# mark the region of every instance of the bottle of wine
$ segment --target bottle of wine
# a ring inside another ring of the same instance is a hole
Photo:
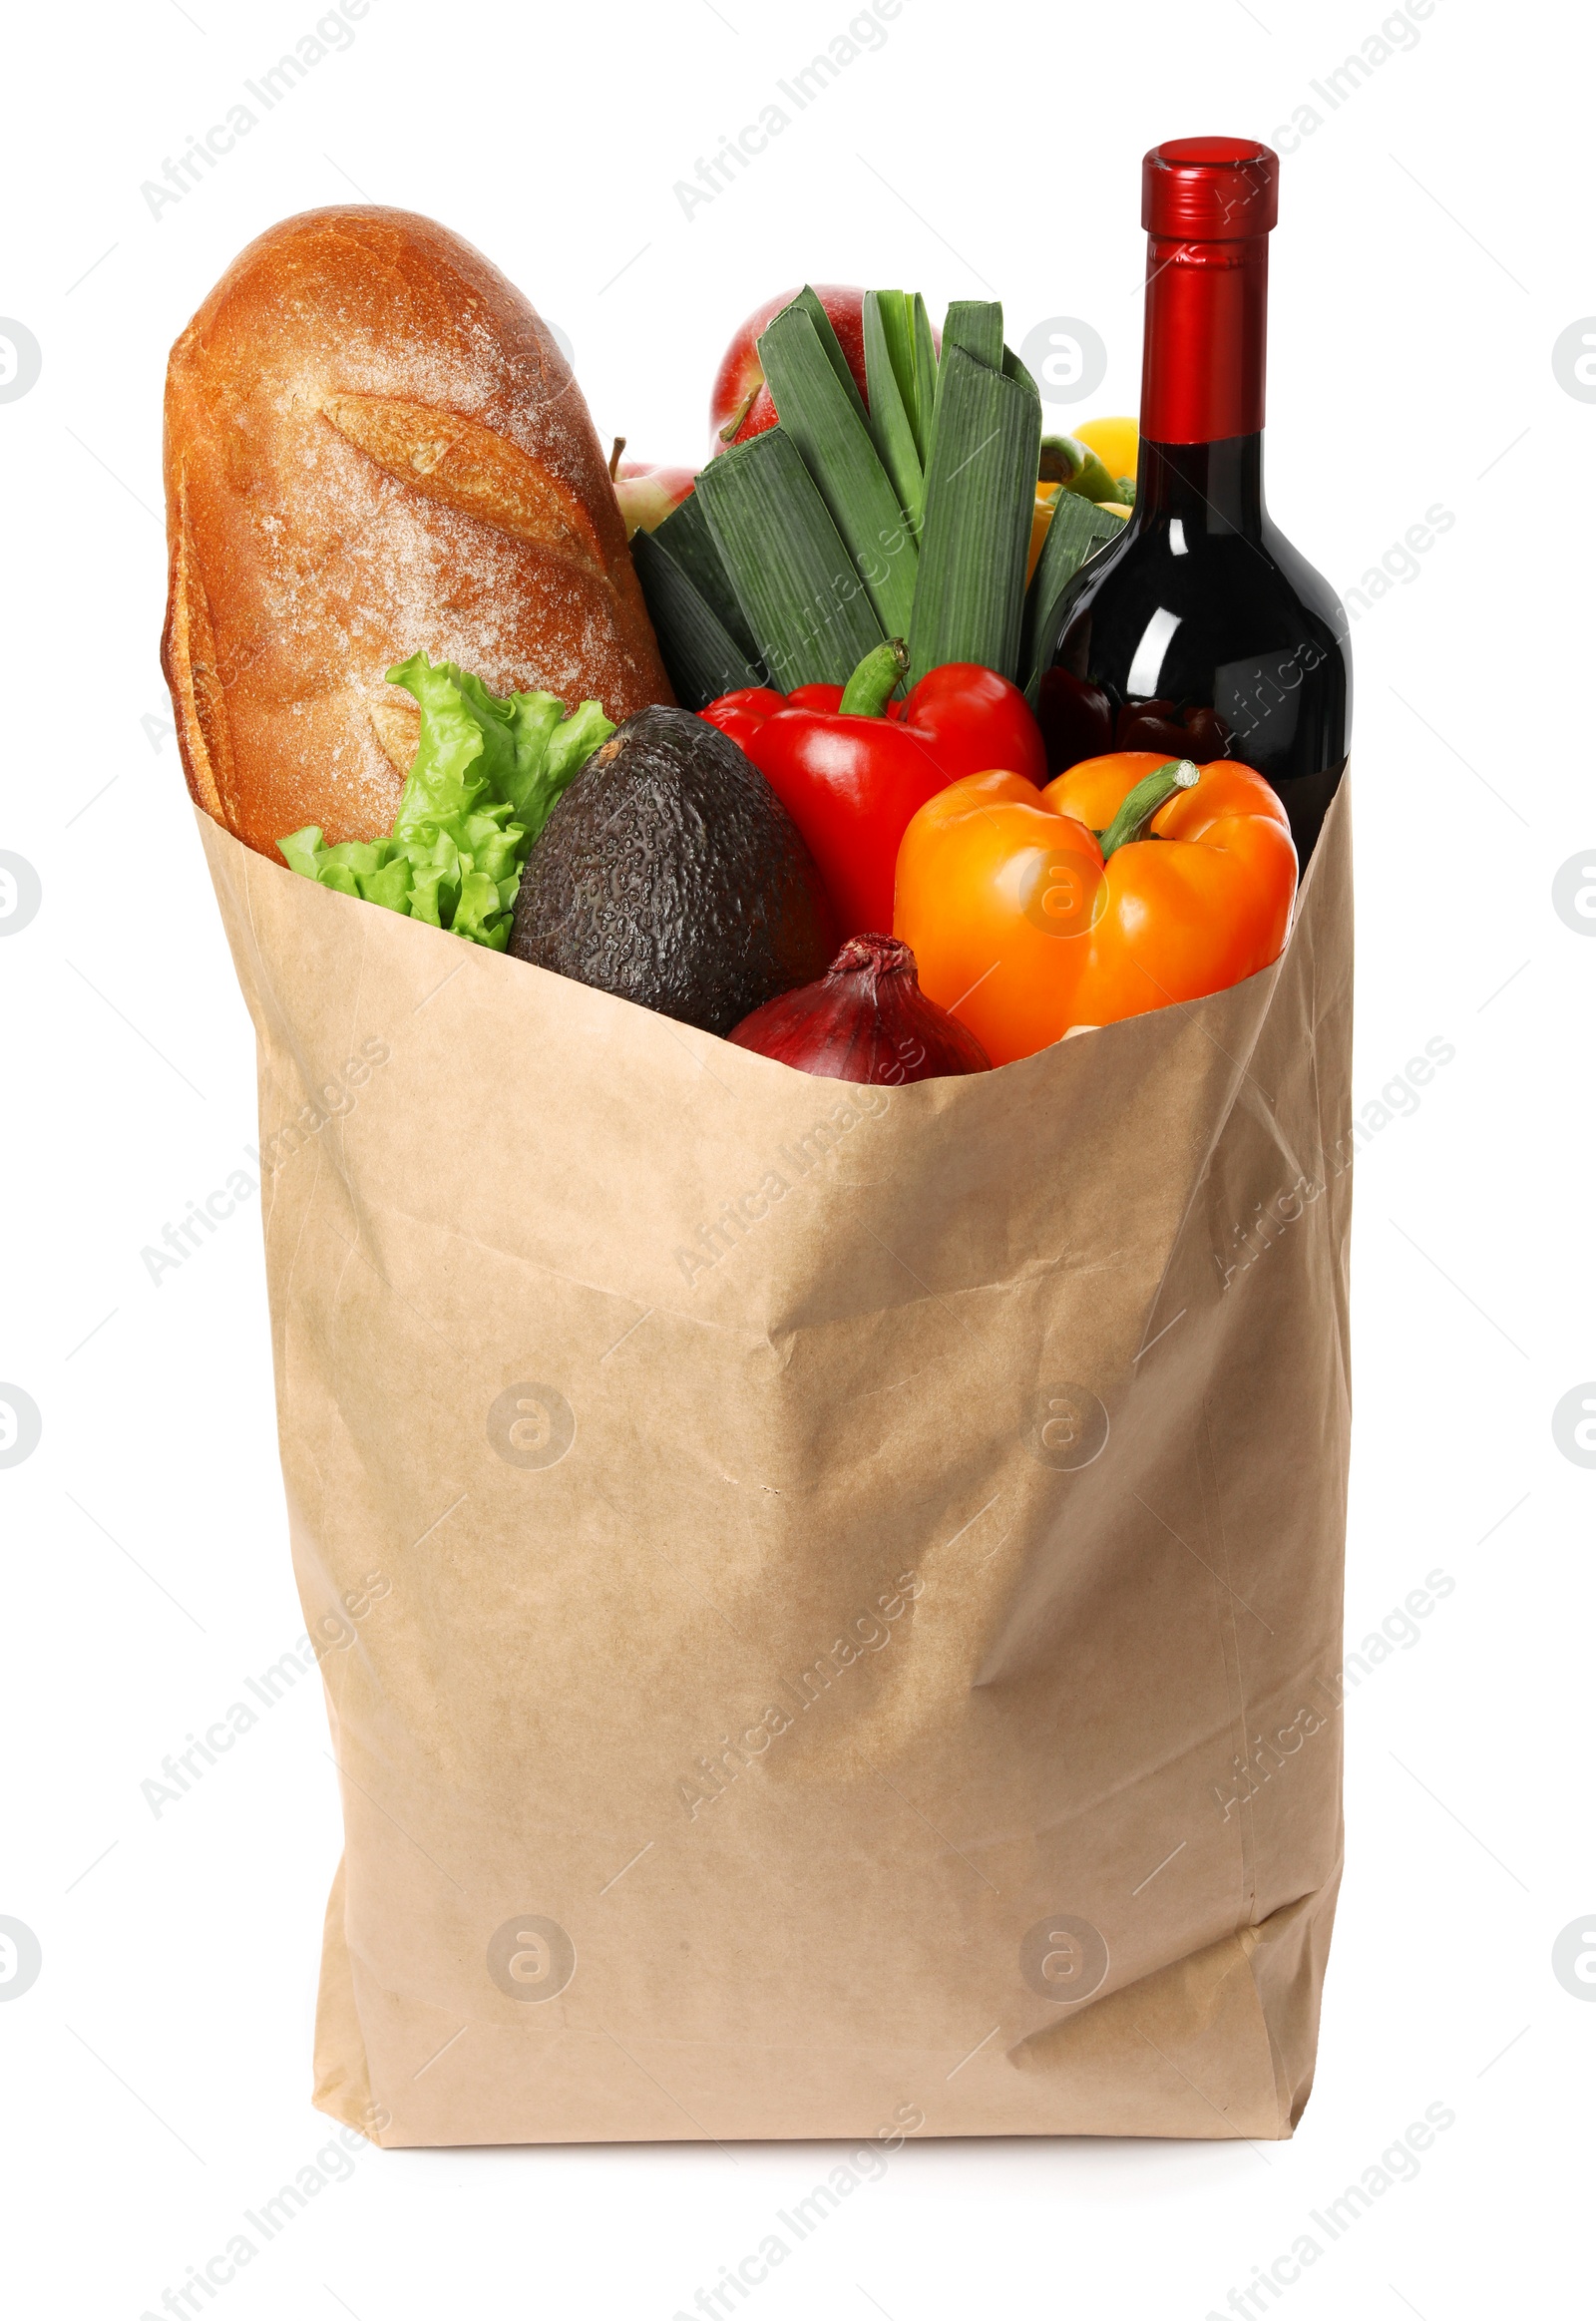
[[[1227,754],[1266,775],[1286,805],[1304,866],[1346,763],[1352,692],[1345,617],[1335,593],[1275,528],[1264,509],[1262,477],[1268,242],[1277,214],[1278,156],[1251,141],[1209,137],[1162,144],[1143,163],[1143,222],[1149,232],[1139,469],[1134,509],[1120,537],[1086,566],[1063,608],[1052,665],[1042,676],[1038,705],[1052,771],[1108,750],[1150,749],[1203,762]]]

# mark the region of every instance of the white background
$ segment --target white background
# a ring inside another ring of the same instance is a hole
[[[1553,1978],[1553,1939],[1596,1900],[1589,1834],[1591,1512],[1596,1480],[1553,1443],[1552,1407],[1596,1370],[1589,1180],[1595,948],[1553,911],[1553,874],[1596,839],[1589,646],[1592,405],[1558,386],[1553,341],[1596,305],[1589,251],[1589,17],[1434,0],[1417,38],[1333,111],[1310,90],[1382,24],[1380,6],[1176,0],[1091,10],[915,0],[735,185],[686,218],[671,189],[850,21],[849,1],[676,0],[532,13],[479,0],[386,0],[188,196],[153,216],[139,189],[317,20],[316,2],[107,1],[11,16],[1,305],[43,348],[38,385],[0,406],[5,665],[0,843],[37,867],[44,907],[0,952],[7,1112],[0,1370],[42,1409],[41,1446],[0,1475],[6,1661],[0,1909],[37,1933],[44,1971],[1,2012],[9,2311],[137,2321],[331,2136],[306,2100],[315,1960],[340,1833],[321,1703],[307,1682],[159,1819],[140,1787],[298,1634],[275,1452],[257,1203],[157,1288],[139,1254],[254,1142],[252,1050],[185,794],[156,654],[165,582],[158,442],[165,350],[230,256],[279,215],[359,195],[433,212],[484,248],[568,336],[598,427],[646,456],[697,463],[715,359],[748,308],[804,276],[1002,297],[1011,344],[1049,315],[1088,318],[1110,349],[1102,393],[1050,422],[1136,407],[1140,340],[1138,161],[1157,139],[1213,131],[1271,136],[1306,103],[1323,121],[1286,159],[1273,263],[1269,484],[1277,519],[1344,592],[1438,503],[1456,522],[1355,624],[1360,1108],[1437,1038],[1456,1055],[1359,1159],[1355,1258],[1357,1425],[1348,1604],[1354,1645],[1438,1566],[1454,1589],[1348,1701],[1348,1873],[1329,1975],[1318,2088],[1293,2144],[949,2143],[908,2148],[754,2295],[758,2321],[949,2321],[972,2312],[1203,2321],[1433,2103],[1456,2125],[1281,2301],[1291,2316],[1467,2317],[1570,2307],[1596,2013]],[[370,2151],[221,2292],[224,2319],[596,2314],[669,2321],[837,2156],[809,2147]]]

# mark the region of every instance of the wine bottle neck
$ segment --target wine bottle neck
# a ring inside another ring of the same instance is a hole
[[[1137,531],[1180,525],[1183,538],[1229,534],[1258,539],[1264,522],[1262,432],[1258,431],[1214,441],[1181,444],[1144,440],[1140,447],[1134,522]]]
[[[1232,239],[1175,239],[1154,231],[1148,241],[1141,421],[1142,440],[1165,445],[1198,445],[1257,435],[1264,423],[1268,258],[1267,231]]]

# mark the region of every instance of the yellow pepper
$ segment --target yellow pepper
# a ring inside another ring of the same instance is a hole
[[[1052,482],[1039,482],[1036,486],[1026,570],[1026,581],[1027,587],[1034,573],[1060,486]]]

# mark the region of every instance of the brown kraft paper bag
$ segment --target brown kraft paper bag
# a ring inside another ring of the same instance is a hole
[[[328,1696],[347,1835],[326,1918],[315,2062],[315,2103],[394,2146],[627,2139],[1075,2133],[1268,2138],[1290,2135],[1309,2094],[1342,1843],[1338,1686],[1349,1408],[1347,1298],[1352,935],[1346,786],[1311,864],[1284,959],[1237,988],[1069,1040],[995,1073],[878,1090],[812,1078],[616,999],[312,885],[199,819],[239,977],[258,1033],[264,1227],[283,1470],[299,1593]]]

